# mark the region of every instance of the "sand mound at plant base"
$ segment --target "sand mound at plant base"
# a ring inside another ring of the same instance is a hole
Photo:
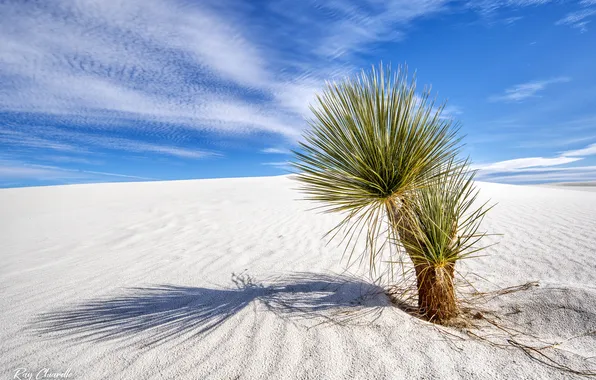
[[[72,378],[98,379],[107,378],[211,378],[215,379],[290,378],[314,379],[457,378],[502,378],[531,379],[576,377],[541,364],[519,349],[501,349],[480,341],[451,339],[448,334],[390,305],[382,290],[356,276],[343,275],[342,248],[320,239],[339,217],[306,211],[312,205],[295,200],[300,197],[288,177],[272,177],[151,183],[107,184],[0,190],[2,261],[0,272],[0,375],[10,379],[20,367],[36,375],[43,367],[59,373],[71,368]],[[481,194],[499,203],[486,219],[484,228],[504,236],[490,237],[487,242],[501,241],[482,257],[463,263],[458,269],[465,274],[476,273],[485,279],[474,282],[484,291],[538,280],[541,286],[499,297],[485,305],[505,316],[506,322],[551,342],[560,342],[565,352],[555,356],[576,367],[596,362],[596,337],[584,334],[596,328],[596,232],[596,193],[552,188],[480,184]]]

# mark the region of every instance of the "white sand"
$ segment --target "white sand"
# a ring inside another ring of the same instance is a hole
[[[320,239],[339,217],[305,210],[312,205],[297,200],[301,195],[292,189],[296,184],[286,177],[253,178],[146,183],[82,185],[0,190],[1,227],[0,312],[0,378],[12,379],[16,369],[25,368],[34,375],[43,367],[55,372],[71,369],[73,379],[103,379],[203,378],[214,379],[311,379],[460,378],[513,379],[574,378],[571,374],[556,370],[531,359],[519,349],[500,349],[478,341],[458,341],[387,303],[384,294],[374,294],[376,287],[354,280],[346,283],[338,276],[346,266],[339,261],[343,249]],[[462,272],[472,271],[501,287],[537,280],[541,287],[502,297],[492,305],[524,328],[550,341],[561,341],[596,328],[596,192],[482,183],[481,193],[499,203],[485,221],[485,229],[505,236],[487,238],[487,243],[501,241],[483,256],[459,265]],[[596,336],[585,336],[561,344],[568,353],[558,356],[570,365],[595,364]],[[240,288],[233,284],[232,272],[242,272]],[[488,283],[478,279],[478,287],[489,289]]]

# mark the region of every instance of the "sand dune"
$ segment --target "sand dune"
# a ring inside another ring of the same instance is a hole
[[[361,278],[361,272],[345,273],[345,262],[339,262],[343,249],[320,238],[339,220],[338,216],[307,211],[312,205],[302,201],[288,177],[257,178],[65,186],[0,190],[2,261],[0,272],[0,365],[2,378],[11,378],[19,367],[36,374],[43,367],[59,373],[70,369],[74,379],[120,378],[125,379],[196,378],[219,379],[344,379],[469,378],[514,379],[572,378],[577,377],[534,360],[520,349],[502,349],[475,339],[459,340],[391,305],[382,289]],[[461,263],[460,272],[477,274],[476,286],[486,291],[538,280],[540,286],[496,298],[487,304],[521,329],[549,341],[563,342],[553,356],[575,368],[596,367],[596,336],[584,334],[596,330],[596,193],[560,188],[503,185],[480,183],[482,197],[499,202],[484,222],[486,230],[504,235],[487,237],[487,243],[500,242],[486,251],[484,256]]]

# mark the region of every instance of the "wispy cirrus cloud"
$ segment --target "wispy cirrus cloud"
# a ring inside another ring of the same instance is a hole
[[[47,151],[82,154],[90,152],[95,152],[99,149],[104,150],[116,150],[140,153],[152,153],[183,158],[195,159],[219,155],[215,152],[196,149],[190,149],[174,146],[117,137],[112,137],[100,134],[52,127],[44,127],[28,126],[25,131],[0,127],[0,146],[22,147],[29,149],[43,149]]]
[[[261,165],[270,166],[272,166],[283,169],[290,169],[291,167],[291,162],[289,161],[276,161],[274,162],[265,162],[261,163]]]
[[[51,180],[60,179],[79,178],[81,176],[71,172],[67,172],[46,168],[33,167],[16,164],[0,163],[0,178],[9,180],[20,179],[24,179]]]
[[[363,49],[369,49],[370,43],[379,43],[385,41],[402,39],[405,35],[407,29],[414,20],[438,14],[448,10],[449,0],[426,0],[424,1],[333,1],[321,3],[322,8],[332,13],[334,17],[329,27],[327,35],[320,43],[317,52],[329,56],[336,57],[361,51]]]
[[[289,149],[279,148],[266,148],[260,151],[263,153],[270,154],[282,154],[284,155],[291,154],[291,152]]]
[[[54,139],[50,139],[38,136],[38,135],[16,130],[0,127],[0,145],[15,147],[23,147],[37,149],[43,149],[56,151],[80,153],[86,151],[83,147],[61,142]]]
[[[504,167],[500,164],[494,166],[490,165],[477,167],[478,171],[477,179],[483,181],[509,183],[528,183],[551,182],[564,182],[589,181],[596,180],[596,166],[565,166],[565,160],[560,160],[552,159],[551,165],[547,164],[544,160],[549,160],[544,158],[531,158],[538,161],[534,163],[530,163],[529,158],[527,162],[528,166],[524,164],[515,165],[511,164],[507,167]],[[575,162],[576,160],[569,162]]]
[[[571,150],[562,153],[563,156],[574,157],[583,157],[585,156],[596,155],[596,143],[595,143],[581,149]]]
[[[518,84],[505,90],[504,94],[500,95],[494,95],[489,97],[489,101],[494,102],[504,101],[505,102],[520,102],[527,99],[539,96],[538,93],[544,90],[549,86],[554,84],[565,83],[572,80],[568,77],[558,77],[551,79],[527,82],[526,83]]]
[[[534,183],[555,182],[587,182],[596,181],[596,166],[582,166],[578,168],[567,168],[559,170],[552,169],[540,171],[528,171],[506,175],[499,175],[488,178],[484,178],[483,180],[489,180],[495,182],[518,184]]]
[[[45,154],[47,155],[42,155],[37,158],[44,162],[58,163],[67,164],[73,164],[93,165],[95,166],[103,164],[103,161],[98,159],[90,159],[78,156],[73,156],[50,154]]]
[[[558,20],[554,25],[566,25],[578,29],[583,33],[588,30],[587,25],[591,20],[588,19],[595,15],[596,15],[596,8],[588,8],[569,13],[564,17]],[[582,1],[581,4],[584,5],[595,5],[596,1],[587,0],[589,1]]]
[[[588,182],[596,180],[596,166],[581,166],[579,167],[555,168],[548,168],[540,170],[536,169],[525,169],[514,172],[504,173],[498,173],[493,175],[478,177],[482,180],[487,181],[518,184],[531,183],[558,182]]]
[[[562,156],[560,157],[549,158],[539,157],[531,157],[507,160],[479,166],[480,167],[476,167],[484,172],[503,172],[514,171],[520,169],[543,167],[549,167],[567,164],[570,163],[581,160],[581,157],[568,157]]]
[[[190,128],[239,132],[265,131],[295,138],[302,125],[297,118],[288,123],[287,113],[293,111],[291,106],[274,111],[262,104],[246,101],[244,95],[247,90],[271,93],[280,85],[259,47],[246,39],[241,28],[216,14],[207,7],[189,3],[154,0],[142,1],[134,0],[118,3],[85,0],[77,2],[63,1],[53,4],[10,1],[0,4],[0,13],[12,22],[0,24],[3,42],[0,52],[0,76],[8,85],[0,89],[0,110],[60,115],[67,118],[79,118],[91,115],[109,124],[110,119],[117,118],[134,121],[143,120],[146,124],[136,123],[137,129],[150,130],[154,123],[168,123]],[[172,130],[163,130],[164,138]]]
[[[470,0],[467,4],[467,6],[478,11],[484,15],[493,13],[499,9],[504,8],[518,8],[522,7],[535,6],[547,4],[552,2],[555,0]]]
[[[565,151],[556,157],[531,157],[514,159],[479,165],[476,165],[472,168],[478,170],[478,178],[482,180],[509,182],[513,183],[518,182],[561,181],[584,181],[596,179],[596,166],[564,166],[567,164],[573,163],[584,159],[589,156],[596,155],[596,143],[580,149]]]
[[[135,180],[156,180],[156,178],[145,177],[118,173],[72,169],[48,165],[38,165],[9,160],[0,160],[0,184],[8,183],[12,186],[18,186],[22,180],[34,180],[49,184],[72,183],[78,183],[104,181]]]

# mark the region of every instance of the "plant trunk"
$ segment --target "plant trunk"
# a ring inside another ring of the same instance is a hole
[[[457,316],[459,312],[457,305],[454,283],[454,269],[455,263],[450,263],[440,266],[436,266],[420,259],[408,251],[407,247],[404,247],[414,265],[416,276],[418,295],[418,307],[420,314],[429,320],[437,323],[441,323]],[[408,219],[400,216],[399,206],[392,201],[387,207],[390,221],[400,238],[412,241],[416,238],[413,232],[415,230],[408,223]]]
[[[443,266],[436,267],[425,263],[420,263],[415,265],[418,293],[418,304],[419,312],[423,315],[430,321],[440,323],[456,317],[459,311],[457,306],[454,283],[454,263],[449,263]]]

